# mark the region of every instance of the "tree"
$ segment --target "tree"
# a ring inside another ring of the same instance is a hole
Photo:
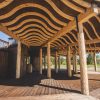
[[[55,58],[53,57],[51,57],[51,65],[55,65]]]
[[[93,64],[93,58],[91,54],[88,54],[87,59],[87,64]]]

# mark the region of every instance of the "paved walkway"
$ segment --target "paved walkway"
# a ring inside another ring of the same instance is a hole
[[[0,98],[0,100],[100,100],[90,96],[86,96],[84,95],[73,93],[68,93],[66,94],[61,94],[51,95],[37,96],[33,96],[19,97],[10,97],[2,98],[4,97]]]
[[[100,99],[100,88],[95,90],[94,90],[90,92],[91,97],[92,96]]]
[[[69,79],[67,76],[66,72],[62,72],[64,71],[61,72],[57,74],[53,73],[52,74],[53,79],[48,79],[44,76],[46,76],[45,72],[42,76],[37,73],[33,72],[35,73],[27,75],[26,76],[18,80],[10,79],[12,80],[0,80],[0,100],[19,100],[32,100],[32,98],[34,98],[33,100],[38,100],[38,98],[44,98],[44,99],[40,99],[42,100],[46,100],[45,99],[46,98],[48,98],[47,100],[53,100],[54,97],[54,100],[91,100],[93,99],[88,99],[91,97],[85,97],[85,98],[80,94],[81,88],[80,79],[80,75],[78,74]],[[100,99],[100,94],[99,96],[100,90],[97,89],[100,88],[100,74],[89,74],[89,81],[90,95],[91,95]],[[77,94],[72,94],[74,93],[79,93]],[[80,96],[83,97],[83,98],[80,98]],[[96,100],[97,99],[95,99],[92,100]],[[75,95],[75,99],[74,98]],[[66,98],[67,96],[67,99]],[[77,99],[78,98],[80,99]]]

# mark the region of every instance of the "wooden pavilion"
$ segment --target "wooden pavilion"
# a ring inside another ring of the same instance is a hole
[[[28,57],[33,58],[31,62],[32,65],[36,67],[38,71],[42,74],[43,64],[42,60],[47,54],[47,78],[51,78],[50,56],[53,55],[55,56],[55,61],[56,69],[57,71],[57,66],[59,55],[66,55],[67,61],[68,76],[72,78],[71,63],[71,57],[73,54],[73,58],[74,66],[77,72],[76,65],[76,55],[80,54],[79,55],[80,57],[80,61],[81,83],[81,90],[83,94],[89,95],[88,79],[87,70],[86,56],[86,52],[92,52],[94,53],[94,57],[95,67],[96,65],[96,60],[95,53],[100,51],[100,14],[99,16],[100,8],[100,1],[98,0],[0,0],[0,30],[15,39],[18,40],[16,66],[16,78],[20,78],[21,77],[21,73],[24,73],[25,69],[24,67],[26,62],[26,61],[22,60]],[[30,54],[29,55],[28,50],[30,50]],[[62,51],[66,51],[65,53]]]

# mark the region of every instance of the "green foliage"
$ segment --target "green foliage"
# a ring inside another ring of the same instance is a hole
[[[77,64],[80,65],[80,59],[77,59]]]
[[[100,59],[100,54],[98,54],[97,56],[96,54],[96,58]]]
[[[91,54],[88,54],[87,59],[87,64],[93,64],[93,58]]]
[[[55,58],[53,57],[51,57],[51,65],[55,65]]]
[[[60,57],[60,63],[63,64],[64,60],[64,58],[62,57]]]
[[[62,65],[66,65],[66,59],[65,58],[61,56],[60,59],[60,64]],[[51,57],[51,65],[55,65],[55,57]]]

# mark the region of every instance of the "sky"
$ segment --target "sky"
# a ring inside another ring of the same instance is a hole
[[[9,36],[4,33],[0,31],[0,39],[7,41],[8,41]]]

